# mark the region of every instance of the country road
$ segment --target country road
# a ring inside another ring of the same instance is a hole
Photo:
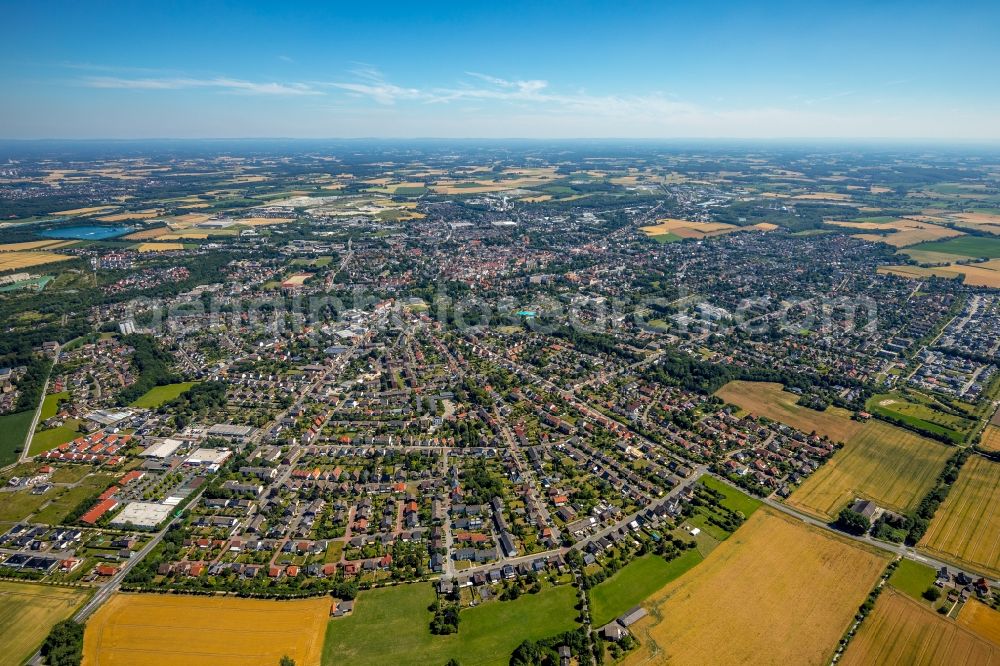
[[[47,393],[48,386],[51,378],[52,365],[48,371],[35,412],[30,426],[27,432],[18,463],[22,463],[31,458],[29,452],[32,439],[38,423]]]

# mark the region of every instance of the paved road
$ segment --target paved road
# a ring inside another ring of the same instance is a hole
[[[541,557],[564,554],[570,550],[583,550],[590,542],[607,535],[626,526],[649,509],[676,496],[688,485],[696,481],[707,472],[707,466],[699,466],[684,481],[663,496],[655,499],[617,522],[598,531],[575,543],[570,547],[563,547],[532,554],[503,559],[463,570],[460,574],[470,574],[487,571],[494,568],[508,564],[516,566],[522,563],[530,563]]]
[[[47,390],[51,376],[51,370],[53,363],[47,375],[42,389],[41,396],[32,421],[27,433],[18,462],[24,462],[31,458],[29,454],[30,445],[41,414],[43,404],[47,394]]]

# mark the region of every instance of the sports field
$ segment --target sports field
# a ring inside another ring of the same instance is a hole
[[[633,627],[642,645],[623,660],[627,664],[725,664],[748,663],[789,664],[828,664],[842,634],[889,561],[884,554],[858,546],[827,531],[814,528],[764,507],[759,510],[735,533],[715,549],[704,562],[658,592],[649,601],[650,614]]]
[[[1000,647],[1000,612],[974,599],[970,599],[962,608],[957,619],[957,624]]]
[[[594,627],[601,627],[642,602],[668,583],[672,581],[702,561],[702,556],[695,548],[684,552],[681,556],[669,562],[659,555],[652,554],[643,556],[631,562],[613,575],[590,590],[591,602],[591,622]]]
[[[734,404],[756,416],[762,416],[785,424],[798,429],[808,434],[814,431],[820,435],[824,435],[835,441],[845,442],[861,430],[862,424],[852,420],[850,412],[832,406],[823,412],[797,405],[798,395],[784,391],[781,384],[765,382],[731,381],[717,391],[716,395],[727,402]]]
[[[932,664],[960,664],[970,666],[993,664],[1000,660],[1000,648],[986,641],[960,626],[890,588],[880,594],[873,611],[864,621],[839,663],[844,665],[895,664],[905,665]]]
[[[342,664],[403,665],[445,664],[451,657],[463,664],[482,666],[508,664],[511,653],[525,639],[537,640],[576,628],[575,590],[572,586],[547,587],[537,594],[524,594],[515,601],[492,601],[461,611],[458,634],[435,636],[428,631],[432,615],[428,610],[436,595],[428,582],[365,591],[358,596],[352,616],[329,620],[322,663],[330,666]]]
[[[788,498],[787,503],[791,506],[825,519],[832,519],[845,505],[856,497],[863,497],[874,501],[882,507],[904,513],[912,510],[929,490],[954,450],[948,446],[881,422],[872,421],[864,424],[860,432],[854,436]]]
[[[996,510],[1000,498],[1000,463],[993,462],[974,454],[964,465],[948,496],[938,509],[926,533],[919,546],[931,553],[993,576],[1000,576],[1000,511]]]
[[[183,382],[154,387],[134,401],[131,406],[143,408],[156,408],[167,402],[176,398],[180,395],[194,386],[197,382]]]
[[[1000,451],[1000,426],[990,424],[986,426],[982,434],[980,445],[980,447],[984,450],[993,452]]]
[[[84,589],[4,581],[0,581],[0,661],[6,664],[20,664],[31,656],[39,647],[54,625],[70,616],[90,595],[90,590]]]
[[[302,666],[319,664],[325,625],[328,619],[331,601],[329,597],[290,601],[259,600],[200,596],[115,594],[86,624],[83,665],[117,666],[174,665],[206,666],[255,664],[275,666],[284,654]]]

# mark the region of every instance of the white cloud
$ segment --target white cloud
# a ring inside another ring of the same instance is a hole
[[[915,109],[892,98],[879,105],[866,91],[833,88],[823,94],[785,96],[783,102],[748,104],[716,96],[697,102],[674,97],[670,92],[613,93],[564,88],[543,79],[504,77],[469,71],[450,85],[421,86],[392,81],[373,65],[355,62],[348,75],[336,80],[305,80],[297,82],[261,82],[222,76],[197,76],[169,70],[140,71],[86,64],[64,64],[68,68],[90,70],[87,77],[75,79],[75,83],[93,88],[159,91],[186,90],[289,98],[278,116],[270,106],[248,104],[237,126],[226,108],[206,104],[187,131],[175,130],[176,135],[311,136],[538,138],[613,137],[617,138],[696,137],[786,138],[805,137],[996,137],[995,109],[960,112],[927,106]],[[148,135],[163,135],[162,128],[175,128],[174,115],[156,119],[137,115],[152,126]],[[98,98],[93,104],[114,103],[116,111],[133,107]],[[865,106],[840,102],[865,95]],[[113,136],[121,129],[113,122],[105,135]],[[319,103],[303,104],[304,96],[314,96]],[[170,103],[165,94],[157,103]],[[213,122],[211,113],[221,114]]]
[[[272,95],[320,95],[324,93],[304,83],[255,82],[221,77],[203,79],[182,77],[138,78],[129,78],[106,76],[85,77],[81,82],[85,87],[108,89],[154,90],[203,89],[212,89],[249,94]]]

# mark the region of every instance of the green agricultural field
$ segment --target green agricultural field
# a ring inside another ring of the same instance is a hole
[[[968,235],[939,242],[925,243],[913,247],[912,249],[924,251],[938,252],[973,257],[1000,258],[1000,239]]]
[[[362,591],[355,603],[355,610],[351,616],[329,620],[323,654],[323,664],[330,665],[341,663],[403,666],[407,665],[444,664],[452,657],[465,664],[504,666],[514,649],[525,639],[538,640],[576,628],[576,590],[570,586],[547,587],[537,594],[525,594],[515,601],[493,601],[462,611],[458,634],[435,636],[428,631],[432,615],[428,609],[436,597],[430,584],[420,583]]]
[[[915,428],[947,437],[951,442],[957,444],[963,442],[969,430],[973,427],[974,423],[963,417],[947,413],[935,408],[929,400],[924,401],[912,400],[908,397],[895,393],[874,395],[866,404],[867,411],[901,421]]]
[[[19,490],[20,491],[0,494],[0,521],[20,522],[40,508],[49,499],[44,495],[33,495],[29,489]],[[52,490],[48,495],[54,495]]]
[[[62,426],[57,427],[44,430],[36,430],[32,438],[29,450],[29,455],[35,455],[51,449],[64,443],[71,441],[81,435],[78,429],[80,422],[78,419],[67,419]]]
[[[48,394],[43,401],[43,403],[39,420],[42,421],[46,420],[56,415],[59,401],[69,399],[69,393],[65,391],[58,393]]]
[[[669,243],[678,242],[683,240],[683,238],[673,233],[668,232],[663,234],[657,234],[650,237],[650,238],[658,243]]]
[[[0,466],[5,466],[18,460],[19,450],[24,444],[34,415],[34,410],[28,410],[17,413],[0,416]]]
[[[181,394],[194,386],[197,382],[185,382],[181,383],[169,384],[154,387],[130,404],[135,407],[146,408],[156,408],[167,402],[176,398]]]
[[[719,480],[713,477],[705,475],[701,478],[700,482],[708,488],[722,493],[725,497],[721,503],[722,506],[732,511],[742,512],[745,518],[749,518],[762,504],[762,502]]]
[[[877,421],[863,424],[862,429],[801,485],[786,501],[789,505],[823,519],[833,519],[842,508],[856,497],[864,497],[901,514],[911,511],[930,489],[954,449],[906,430]]]
[[[429,190],[425,187],[419,186],[412,186],[408,187],[397,187],[393,192],[393,194],[401,196],[414,196],[426,194]]]
[[[73,464],[75,465],[56,468],[51,477],[52,483],[59,483],[72,484],[78,482],[92,472],[95,468],[89,465]]]
[[[922,598],[922,593],[933,584],[936,578],[936,573],[933,568],[904,558],[900,561],[898,566],[889,579],[889,584],[916,600],[926,604],[930,603]]]
[[[78,588],[58,587],[45,585],[0,581],[0,660],[8,664],[20,664],[27,660],[41,644],[51,629],[56,623],[69,617],[91,594],[90,590]]]
[[[669,562],[659,555],[651,554],[635,559],[612,576],[591,589],[591,621],[595,628],[606,624],[651,596],[665,585],[689,570],[702,561],[703,557],[696,549],[691,549]]]
[[[43,496],[49,499],[50,503],[39,511],[32,517],[32,521],[52,525],[60,524],[70,512],[84,501],[107,488],[111,483],[114,477],[103,474],[96,474],[86,477],[79,485],[67,489],[51,490]]]

